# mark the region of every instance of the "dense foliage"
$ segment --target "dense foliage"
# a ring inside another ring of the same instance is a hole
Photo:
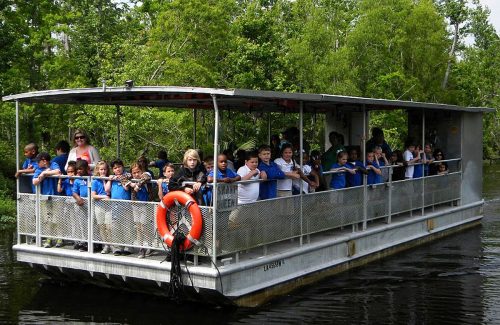
[[[500,146],[500,101],[499,97],[500,53],[499,36],[488,22],[489,11],[476,0],[334,0],[151,0],[137,1],[89,0],[1,0],[0,8],[0,93],[4,95],[35,90],[76,87],[99,87],[104,81],[109,86],[122,85],[124,80],[134,79],[136,85],[175,85],[313,92],[447,103],[463,105],[496,107],[496,113],[485,116],[484,157],[498,157]],[[84,127],[105,159],[113,158],[116,151],[116,113],[114,109],[93,107],[84,111],[79,107],[59,107],[55,105],[23,106],[21,117],[21,143],[35,141],[45,150],[51,151],[57,140],[66,139],[73,128]],[[164,111],[123,107],[121,112],[122,130],[122,157],[129,162],[145,150],[152,159],[158,149],[166,149],[174,160],[179,160],[184,149],[193,144],[192,112]],[[14,133],[14,104],[0,102],[0,146],[4,159],[0,172],[0,197],[11,197],[15,166]],[[249,140],[264,142],[267,136],[267,120],[251,114],[223,113],[223,146],[237,146]],[[373,123],[383,127],[394,144],[398,144],[404,136],[404,117],[398,112],[372,114]],[[212,121],[211,112],[198,112],[198,147],[211,151]],[[319,147],[323,134],[315,125],[321,117],[306,116],[306,136]],[[273,133],[297,122],[297,116],[279,116],[279,124],[273,124]],[[473,39],[473,44],[466,44],[466,38]],[[0,214],[10,209],[1,207]]]

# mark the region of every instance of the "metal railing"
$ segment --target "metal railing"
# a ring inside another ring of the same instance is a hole
[[[218,256],[230,254],[298,237],[302,245],[302,237],[341,227],[352,226],[354,231],[362,223],[365,230],[368,221],[383,218],[389,223],[394,215],[405,213],[413,213],[442,204],[455,203],[460,201],[461,173],[458,167],[459,159],[447,161],[457,161],[457,168],[447,174],[400,181],[392,181],[391,172],[387,183],[326,191],[258,201],[250,204],[237,205],[238,182],[228,184],[218,183],[217,217],[216,228],[213,229],[213,206],[199,206],[203,217],[202,247],[194,247],[188,254],[208,256],[214,254]],[[93,244],[102,244],[159,250],[165,250],[156,232],[156,209],[159,202],[146,202],[119,200],[96,200],[85,198],[85,204],[78,206],[72,197],[55,195],[41,195],[37,186],[37,194],[18,192],[18,234],[35,237],[37,246],[41,246],[43,238],[54,238],[88,243],[89,252],[93,252]],[[92,177],[88,177],[89,194]]]

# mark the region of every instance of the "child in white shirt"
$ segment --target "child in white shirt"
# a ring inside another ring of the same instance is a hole
[[[413,164],[419,161],[420,159],[419,154],[418,156],[414,158],[415,145],[409,138],[405,143],[406,150],[404,151],[403,156],[404,161],[408,164],[406,168],[405,175],[405,179],[411,179],[413,178],[414,168]]]
[[[238,169],[237,173],[241,178],[242,181],[249,180],[256,180],[261,179],[266,180],[267,176],[265,172],[261,172],[257,169],[258,163],[258,156],[256,152],[252,152],[247,154],[245,161],[245,165]],[[243,204],[255,202],[258,198],[259,194],[259,182],[252,182],[250,183],[242,184],[238,184],[238,205]]]

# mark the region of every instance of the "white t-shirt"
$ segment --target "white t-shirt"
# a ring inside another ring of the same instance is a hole
[[[282,158],[278,158],[274,160],[274,161],[284,173],[290,172],[293,171],[293,167],[297,165],[293,163],[293,159],[288,163]],[[292,185],[293,183],[291,178],[287,177],[283,178],[285,179],[281,179],[277,180],[277,189],[280,190],[292,190]]]
[[[259,194],[259,182],[251,182],[253,183],[238,184],[238,204],[242,204],[251,203],[257,201]],[[252,171],[245,165],[238,169],[237,174],[241,176],[242,178],[250,173]],[[260,177],[260,172],[257,168],[258,174],[253,176],[252,176],[250,180],[258,180]]]
[[[409,165],[406,167],[405,178],[413,178],[414,168],[414,166],[413,165]],[[408,150],[406,150],[405,152],[404,150],[403,157],[404,161],[408,162],[414,158],[413,155],[413,153]]]

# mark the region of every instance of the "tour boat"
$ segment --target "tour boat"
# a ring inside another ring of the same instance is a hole
[[[408,134],[414,136],[423,144],[432,136],[446,153],[449,170],[448,174],[396,181],[390,177],[384,184],[353,187],[257,201],[249,204],[237,205],[238,184],[213,183],[213,206],[198,206],[201,223],[196,226],[200,232],[192,242],[193,247],[185,251],[187,261],[181,264],[182,298],[223,305],[256,306],[274,297],[321,279],[465,229],[480,225],[483,213],[482,184],[482,121],[489,108],[456,106],[443,104],[332,95],[232,89],[159,86],[135,87],[130,83],[123,87],[108,87],[38,91],[6,96],[2,100],[16,103],[16,154],[18,166],[20,162],[19,123],[21,105],[50,104],[46,109],[57,110],[66,105],[101,105],[119,111],[122,106],[139,106],[212,111],[214,118],[214,157],[219,151],[220,111],[251,112],[260,118],[268,118],[268,129],[273,129],[272,113],[297,114],[302,148],[304,114],[324,114],[325,148],[329,148],[328,135],[332,130],[342,134],[347,145],[358,146],[365,152],[370,112],[400,110],[407,115]],[[48,196],[32,193],[30,176],[19,178],[17,185],[17,243],[13,246],[19,260],[58,279],[81,281],[98,285],[167,296],[171,293],[171,263],[165,261],[167,245],[159,235],[156,227],[159,202],[134,202],[117,212],[118,200],[100,201],[104,208],[119,214],[120,223],[113,225],[113,242],[103,242],[93,215],[95,201],[86,198],[86,209],[76,209],[74,201],[65,196]],[[139,260],[136,255],[116,256],[94,250],[94,244],[108,244],[153,250],[156,254]],[[150,239],[147,243],[136,243],[130,208],[131,204],[142,206],[148,218],[146,230]],[[88,252],[79,252],[68,246],[59,248],[43,248],[43,238],[58,238],[88,243]],[[189,231],[193,222],[190,211],[174,205],[170,208],[178,209]],[[46,224],[47,217],[58,222],[56,234]],[[85,224],[75,231],[75,220],[85,220]],[[237,214],[238,223],[229,223],[230,216]]]

